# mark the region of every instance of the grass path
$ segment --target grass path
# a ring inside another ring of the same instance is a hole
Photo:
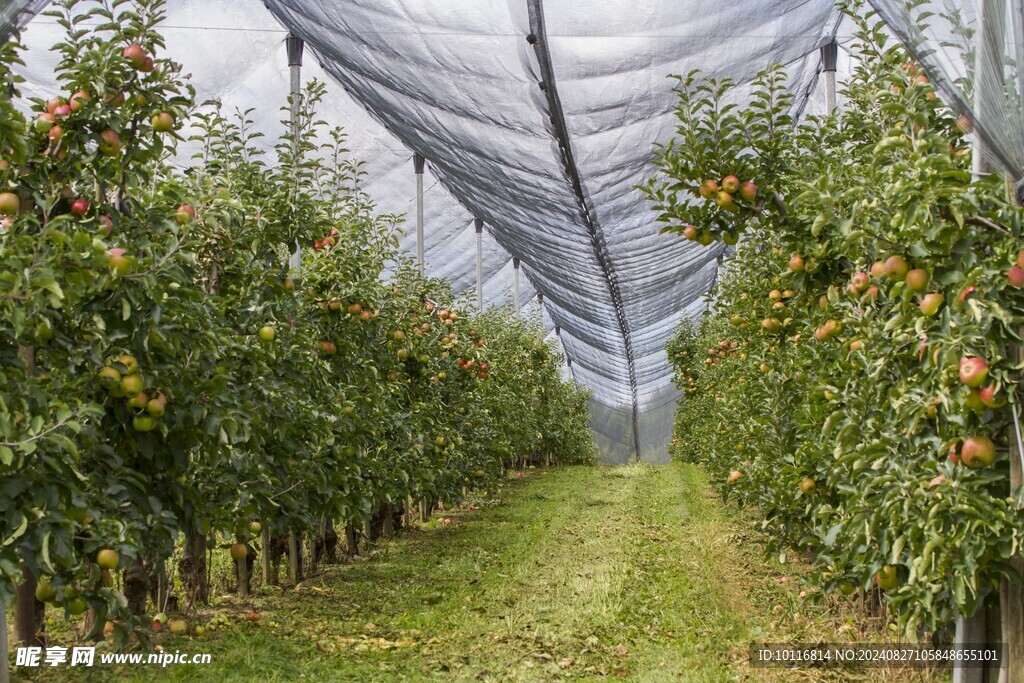
[[[735,537],[739,525],[714,497],[697,469],[676,465],[580,468],[533,472],[501,491],[501,502],[474,512],[460,512],[451,527],[433,526],[404,536],[367,557],[331,569],[294,590],[260,596],[246,607],[228,602],[220,611],[260,610],[258,625],[238,620],[232,627],[195,638],[163,641],[167,651],[212,652],[213,665],[127,669],[119,680],[244,681],[536,681],[622,679],[633,681],[699,681],[762,680],[769,672],[747,668],[743,661],[747,642],[778,638],[778,605],[787,600],[787,588],[772,581],[771,571],[753,548]],[[808,680],[805,672],[770,672],[786,680]]]

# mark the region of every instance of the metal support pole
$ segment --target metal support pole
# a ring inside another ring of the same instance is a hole
[[[833,114],[836,109],[836,73],[837,67],[838,45],[835,40],[834,40],[820,49],[823,66],[823,75],[825,83],[826,93],[826,108],[829,115]]]
[[[476,218],[474,222],[476,234],[476,288],[478,309],[483,311],[483,269],[482,258],[483,260],[482,247],[483,219]]]
[[[1005,104],[1003,83],[1005,68],[1006,25],[1011,24],[1005,12],[1020,12],[1014,2],[1010,11],[1002,0],[976,0],[977,27],[975,34],[975,85],[974,100],[975,136],[972,158],[972,170],[976,179],[993,172],[981,140],[980,130],[992,130],[994,117]],[[1024,683],[1024,588],[1003,578],[1000,585],[998,635],[994,625],[990,625],[985,643],[1003,642],[1007,650],[1006,667],[998,671],[998,683]],[[1019,404],[1012,404],[1015,430],[1010,439],[1010,466],[1008,494],[1014,496],[1024,482],[1020,429]],[[1024,348],[1021,343],[1011,341],[1008,352],[1018,363],[1024,356]],[[1011,566],[1019,572],[1024,572],[1024,557],[1019,555],[1010,560]],[[963,683],[969,679],[959,679],[954,669],[954,683]],[[1015,331],[1019,334],[1022,329],[1018,326]]]
[[[977,29],[975,35],[975,80],[974,107],[977,120],[982,121],[986,111],[991,111],[993,97],[1002,97],[1001,88],[998,93],[993,93],[991,80],[984,75],[996,73],[996,65],[1001,62],[995,45],[1002,45],[1002,41],[995,42],[993,31],[998,29],[998,23],[994,21],[996,11],[1001,11],[997,6],[1003,4],[988,0],[976,0]],[[1009,666],[1013,666],[1012,656],[1013,646],[1010,639],[1014,634],[1004,632],[1000,636],[986,631],[986,607],[982,606],[971,617],[961,616],[956,623],[955,644],[967,643],[984,644],[998,642],[1008,643],[1011,654]],[[954,666],[952,683],[980,683],[985,680],[986,669],[976,667],[970,668]],[[974,178],[978,179],[991,171],[985,161],[980,137],[976,133],[973,147],[972,168]],[[1000,682],[1008,680],[1020,681],[1021,667],[1014,667],[1018,670],[1013,679],[1007,679],[1006,674],[1014,675],[1006,668],[999,673]],[[1005,602],[1007,597],[1006,589],[1001,589],[1001,602]],[[1019,631],[1015,637],[1021,638]]]
[[[416,217],[417,261],[420,277],[424,276],[425,271],[424,256],[424,214],[423,191],[423,178],[425,162],[425,158],[418,153],[414,153],[413,161],[416,178]]]
[[[297,158],[299,150],[298,141],[298,128],[299,102],[301,95],[301,70],[304,47],[304,41],[290,32],[286,39],[286,44],[290,74],[290,122],[291,128],[293,161]],[[292,273],[297,273],[301,266],[301,247],[297,240],[294,251],[289,260],[289,268]]]
[[[520,264],[519,258],[513,256],[513,267],[514,271],[513,276],[513,296],[516,316],[520,314],[520,290],[519,286]]]

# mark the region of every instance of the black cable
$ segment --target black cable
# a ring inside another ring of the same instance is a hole
[[[527,0],[532,40],[543,77],[543,87],[549,106],[549,114],[563,157],[563,163],[573,189],[582,222],[589,232],[595,256],[604,275],[623,339],[628,366],[632,406],[633,441],[637,459],[640,457],[638,392],[630,329],[626,317],[621,292],[605,238],[588,204],[578,168],[575,162],[565,118],[557,90],[554,70],[547,42],[542,0]]]

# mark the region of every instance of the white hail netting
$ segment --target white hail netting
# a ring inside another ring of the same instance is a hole
[[[908,49],[954,110],[968,117],[979,140],[984,159],[990,165],[1007,173],[1017,184],[1017,194],[1020,199],[1024,174],[1024,0],[870,0],[871,4]]]
[[[415,212],[412,150],[426,156],[426,256],[431,274],[451,279],[459,292],[475,284],[474,216],[485,220],[485,299],[502,302],[511,290],[511,255],[519,257],[532,285],[522,278],[521,306],[539,290],[552,323],[557,324],[576,379],[593,390],[593,424],[605,462],[666,461],[676,394],[663,347],[683,316],[698,316],[704,309],[702,297],[714,280],[721,245],[702,247],[674,236],[662,236],[642,193],[633,188],[650,176],[652,143],[669,139],[674,129],[672,82],[666,76],[696,69],[747,84],[761,68],[780,62],[788,67],[800,110],[821,111],[822,98],[815,88],[820,67],[819,48],[833,37],[840,17],[831,0],[766,0],[718,4],[712,13],[704,0],[652,0],[648,2],[548,0],[268,0],[266,9],[254,0],[170,0],[164,26],[168,53],[191,73],[200,98],[217,97],[233,107],[255,107],[256,128],[275,138],[289,83],[284,42],[287,29],[307,42],[302,79],[330,74],[330,94],[320,113],[331,123],[345,126],[353,154],[367,162],[365,188],[385,212]],[[59,26],[40,16],[25,30],[27,95],[51,94],[55,58],[44,51],[60,38]],[[402,248],[415,249],[413,229]]]

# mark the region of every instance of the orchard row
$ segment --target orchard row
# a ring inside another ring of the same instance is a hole
[[[1024,321],[1022,217],[997,174],[972,180],[970,147],[962,134],[971,127],[942,108],[930,83],[880,29],[860,22],[855,65],[841,113],[793,123],[784,74],[776,68],[762,73],[746,109],[731,104],[732,84],[689,75],[679,83],[680,138],[659,151],[660,174],[646,188],[669,231],[700,238],[689,226],[707,228],[709,242],[746,234],[710,296],[711,310],[699,326],[686,324],[668,348],[683,395],[673,446],[676,456],[706,465],[724,495],[762,511],[764,540],[771,552],[812,557],[818,568],[811,596],[882,591],[912,639],[997,600],[1002,581],[1017,581],[1024,523],[1011,473],[1019,470],[1020,450],[1012,427],[1021,365],[1019,327]],[[757,204],[711,201],[708,178],[744,178],[757,183]]]
[[[179,66],[161,54],[162,0],[107,4],[63,0],[49,14],[68,29],[57,74],[63,92],[30,103],[15,96],[0,101],[0,231],[0,573],[0,600],[15,607],[19,638],[32,640],[46,602],[74,616],[90,609],[93,636],[112,628],[121,642],[143,622],[149,586],[175,575],[182,606],[208,597],[205,565],[207,544],[221,538],[242,570],[252,561],[253,541],[269,544],[310,533],[323,539],[336,522],[350,530],[418,501],[457,500],[465,487],[483,488],[511,463],[525,460],[590,461],[594,451],[587,426],[586,393],[562,380],[560,358],[536,318],[521,319],[516,309],[468,310],[456,301],[445,282],[424,278],[397,250],[399,217],[379,214],[357,187],[359,164],[347,157],[342,132],[323,128],[314,111],[325,89],[314,82],[300,96],[295,132],[279,142],[275,164],[264,162],[244,114],[229,119],[215,104],[197,108]],[[178,172],[167,162],[190,125],[202,150],[189,168]],[[2,47],[3,82],[17,92],[10,68],[17,58],[17,44]],[[296,244],[304,246],[298,271],[286,267]],[[114,589],[111,573],[124,570],[125,595]],[[75,25],[86,20],[101,27],[79,32]]]

